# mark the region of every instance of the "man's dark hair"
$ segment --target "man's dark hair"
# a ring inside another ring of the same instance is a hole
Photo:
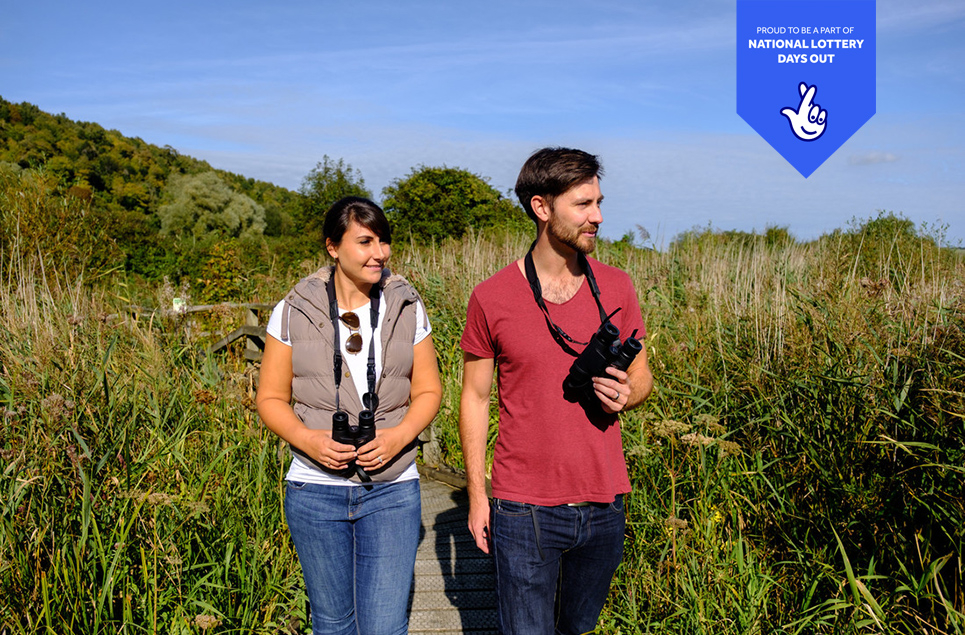
[[[515,188],[515,192],[528,216],[535,222],[537,219],[532,208],[531,201],[534,196],[543,196],[551,206],[555,198],[573,187],[593,178],[603,176],[603,169],[598,157],[581,150],[558,147],[548,147],[537,151],[529,157],[520,171]]]
[[[323,227],[323,235],[335,245],[340,244],[344,234],[352,220],[373,232],[384,243],[391,244],[391,227],[382,209],[369,199],[353,196],[349,196],[336,201],[329,209],[326,214]]]

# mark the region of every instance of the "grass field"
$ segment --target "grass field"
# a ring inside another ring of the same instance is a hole
[[[862,224],[803,245],[778,232],[748,237],[698,231],[661,253],[622,242],[602,244],[596,256],[631,273],[641,302],[656,390],[645,406],[623,418],[624,442],[631,475],[626,553],[600,624],[601,633],[965,633],[962,548],[965,496],[965,260],[885,215]],[[256,374],[237,350],[216,360],[204,357],[204,346],[243,319],[227,308],[188,325],[177,314],[135,318],[125,310],[131,304],[171,305],[171,286],[152,289],[120,277],[88,284],[19,254],[0,257],[0,471],[0,633],[287,633],[305,617],[300,574],[280,508],[286,449],[261,427],[252,407]],[[457,433],[461,354],[458,344],[471,287],[526,251],[529,236],[480,236],[429,247],[396,244],[392,267],[411,279],[427,300],[446,393],[433,432],[447,464],[461,467]],[[271,301],[318,263],[306,263],[299,272],[251,276],[246,300]]]

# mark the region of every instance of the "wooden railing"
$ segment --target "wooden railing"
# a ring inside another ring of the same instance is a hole
[[[170,309],[161,309],[148,307],[132,306],[128,310],[137,317],[161,315],[167,317],[187,316],[193,314],[207,312],[218,309],[245,309],[245,324],[207,347],[206,352],[210,354],[225,350],[230,344],[245,337],[245,347],[244,356],[246,360],[253,362],[261,361],[267,336],[266,327],[262,322],[268,321],[261,319],[260,314],[269,313],[274,308],[275,304],[259,303],[222,303],[207,305],[185,305]]]

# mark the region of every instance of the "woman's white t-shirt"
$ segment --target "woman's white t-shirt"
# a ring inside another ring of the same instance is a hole
[[[368,386],[366,374],[370,342],[375,342],[376,382],[381,375],[382,363],[381,329],[385,312],[380,310],[373,340],[371,321],[370,302],[352,311],[358,316],[360,326],[359,331],[363,341],[362,351],[354,354],[347,352],[346,343],[351,332],[341,321],[339,325],[339,336],[344,366],[348,367],[348,373],[353,381],[355,389],[360,396],[367,392]],[[285,479],[292,481],[331,485],[355,486],[360,484],[341,477],[334,476],[310,467],[295,453]],[[267,326],[267,333],[285,345],[291,346],[291,342],[281,338],[281,328],[283,311],[290,310],[283,299],[277,304],[272,313]],[[431,332],[422,302],[416,302],[416,328],[413,346],[425,339]],[[414,462],[392,482],[398,482],[418,479],[419,475]],[[340,391],[353,388],[342,384]],[[349,312],[339,308],[339,314],[343,315]]]

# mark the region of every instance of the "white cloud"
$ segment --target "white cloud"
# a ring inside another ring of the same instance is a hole
[[[853,154],[848,157],[848,162],[852,165],[868,165],[882,163],[888,163],[898,161],[899,157],[893,153],[887,152],[874,151],[861,154]]]

